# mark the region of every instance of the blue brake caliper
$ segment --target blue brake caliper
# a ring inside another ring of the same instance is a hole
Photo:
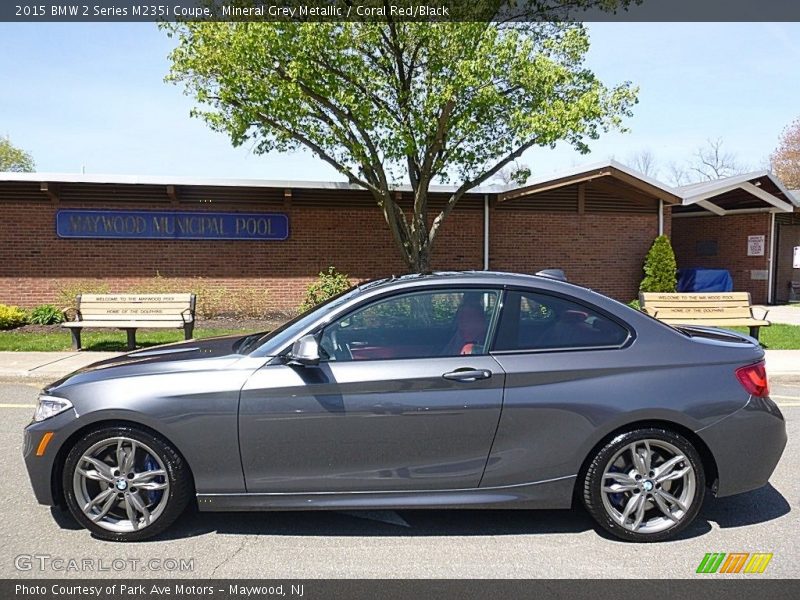
[[[143,494],[148,505],[154,504],[158,502],[163,494],[163,490],[144,490]],[[153,470],[157,470],[160,468],[155,459],[148,455],[144,461],[144,469],[148,471]],[[155,477],[154,482],[162,483],[165,481],[163,476]]]
[[[617,492],[619,493],[610,494],[609,497],[612,503],[615,507],[620,508],[623,506],[624,494],[623,492]],[[625,471],[616,467],[612,467],[608,472],[616,472],[621,473]]]

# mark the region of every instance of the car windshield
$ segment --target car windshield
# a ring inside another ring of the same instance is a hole
[[[302,331],[313,322],[342,305],[361,292],[361,287],[354,287],[335,296],[318,305],[313,307],[291,319],[279,327],[269,332],[256,334],[247,337],[238,350],[240,354],[250,354],[255,353],[267,343],[276,347],[280,347],[292,341]]]

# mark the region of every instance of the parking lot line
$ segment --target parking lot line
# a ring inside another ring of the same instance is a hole
[[[25,408],[30,409],[35,408],[35,405],[31,404],[20,404],[6,403],[2,403],[1,405],[0,403],[0,408]]]

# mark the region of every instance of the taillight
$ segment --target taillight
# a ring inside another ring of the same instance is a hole
[[[758,363],[740,368],[736,370],[736,377],[747,392],[752,395],[758,397],[765,397],[769,395],[769,387],[767,374],[764,361]]]

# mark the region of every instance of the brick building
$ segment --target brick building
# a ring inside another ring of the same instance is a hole
[[[681,187],[676,191],[682,196],[682,203],[672,211],[672,241],[679,267],[725,268],[732,274],[735,291],[748,291],[754,303],[776,303],[789,301],[792,281],[800,283],[800,269],[793,269],[793,246],[800,246],[799,228],[792,229],[788,226],[798,221],[798,199],[790,192],[769,172],[761,171]],[[780,236],[784,239],[781,245],[776,242]]]
[[[158,275],[189,280],[198,277],[217,288],[266,290],[272,310],[294,309],[316,273],[332,265],[359,281],[405,271],[380,210],[367,191],[342,183],[49,174],[0,173],[0,303],[30,306],[55,300],[60,290],[86,279],[103,279],[112,291],[124,291]],[[658,233],[672,234],[679,266],[707,266],[731,269],[736,289],[751,291],[755,302],[770,301],[781,277],[800,279],[800,270],[787,270],[781,253],[776,269],[770,267],[778,229],[800,230],[798,215],[792,213],[796,200],[768,174],[755,174],[736,183],[713,182],[717,187],[675,189],[613,162],[574,170],[563,176],[539,180],[519,189],[480,188],[467,195],[450,214],[435,242],[433,265],[436,269],[491,269],[532,273],[544,268],[561,268],[575,281],[627,302],[636,297],[643,257]],[[765,255],[748,257],[748,237],[764,235]],[[433,187],[430,203],[432,213],[447,200],[451,188]],[[403,187],[396,192],[400,204],[410,207],[411,192]]]

